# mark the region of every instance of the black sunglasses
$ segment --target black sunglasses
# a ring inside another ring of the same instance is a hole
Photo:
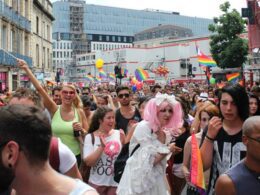
[[[120,99],[124,97],[129,98],[130,94],[119,94],[118,96]]]

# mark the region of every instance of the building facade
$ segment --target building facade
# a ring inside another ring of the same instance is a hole
[[[25,60],[32,67],[32,54],[30,49],[31,43],[31,24],[30,20],[32,12],[32,0],[26,0],[22,1],[16,0],[0,0],[0,49],[0,92],[7,90],[14,90],[19,85],[20,81],[25,81],[28,79],[20,76],[19,71],[16,66],[16,58],[21,58]]]
[[[198,36],[207,35],[211,32],[208,31],[208,25],[214,22],[210,19],[199,18],[193,17],[183,16],[175,12],[168,12],[157,10],[152,10],[148,9],[144,10],[136,10],[119,8],[104,6],[85,4],[85,2],[81,0],[65,0],[61,1],[57,1],[53,3],[53,11],[55,19],[56,19],[53,26],[53,41],[63,45],[67,40],[72,42],[74,31],[71,24],[72,19],[71,14],[72,7],[79,3],[83,9],[83,32],[87,46],[85,52],[93,52],[101,50],[106,51],[121,48],[131,48],[134,41],[134,35],[137,33],[149,28],[155,27],[159,25],[174,25],[191,30],[193,35]],[[67,65],[62,62],[66,61],[66,58],[57,57],[58,50],[54,50],[53,56],[57,56],[54,60],[54,65],[58,64],[62,67]],[[73,68],[67,68],[70,73],[69,77],[74,77],[75,72]],[[75,61],[71,64],[75,65]]]
[[[53,80],[55,76],[54,73],[52,63],[52,23],[54,20],[52,13],[52,5],[49,0],[33,0],[31,21],[32,27],[32,41],[31,47],[33,62],[33,71],[38,80],[47,80],[45,79]]]

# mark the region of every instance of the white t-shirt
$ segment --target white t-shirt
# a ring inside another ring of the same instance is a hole
[[[73,191],[68,194],[70,195],[79,195],[84,194],[88,191],[96,191],[96,190],[87,184],[78,179],[76,179],[77,185],[76,183],[76,187],[73,189]]]
[[[65,173],[71,169],[76,163],[76,158],[72,151],[64,144],[62,142],[58,137],[58,144],[59,156],[60,162],[59,169],[60,173],[64,174]]]
[[[113,130],[113,134],[105,138],[105,143],[107,144],[112,143],[111,141],[116,142],[120,145],[119,146],[118,154],[114,155],[113,157],[109,156],[103,152],[100,159],[97,162],[95,166],[91,167],[89,182],[90,182],[96,185],[103,186],[117,186],[118,184],[114,181],[113,176],[114,178],[114,171],[113,173],[114,167],[114,163],[117,157],[121,150],[122,146],[120,139],[120,131],[118,130]],[[95,151],[100,145],[100,138],[96,136],[95,137],[94,147],[92,144],[92,139],[90,134],[89,134],[85,137],[84,146],[84,151],[83,153],[84,159],[89,155]]]

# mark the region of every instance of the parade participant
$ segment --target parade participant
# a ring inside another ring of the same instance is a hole
[[[251,93],[249,93],[249,115],[252,116],[256,115],[260,115],[260,101],[257,96]]]
[[[47,119],[43,113],[42,110],[34,106],[14,105],[6,106],[0,109],[0,158],[0,191],[4,190],[10,186],[17,192],[15,193],[20,195],[35,194],[50,194],[48,195],[65,194],[77,195],[81,194],[92,195],[97,194],[94,189],[81,181],[81,180],[69,178],[58,173],[52,169],[48,162],[50,142],[52,135],[51,127]]]
[[[49,159],[51,165],[54,169],[62,174],[75,178],[77,178],[81,179],[81,176],[78,168],[76,159],[71,150],[58,139],[57,148],[53,145],[54,140],[53,138],[51,142],[50,153],[52,154]],[[18,88],[12,95],[11,100],[7,103],[10,105],[15,105],[19,104],[21,105],[36,106],[41,109],[44,110],[42,101],[41,97],[36,91],[26,88]]]
[[[179,102],[175,100],[174,96],[165,95],[158,94],[155,98],[151,99],[146,105],[144,112],[144,120],[138,123],[131,140],[129,152],[131,154],[134,149],[135,151],[132,156],[128,158],[124,171],[117,190],[117,195],[129,195],[133,194],[152,195],[164,195],[168,194],[165,170],[167,162],[166,156],[176,151],[175,144],[169,142],[172,140],[172,133],[177,131],[183,125],[182,116],[182,110]],[[135,148],[139,145],[139,148]]]
[[[141,119],[140,114],[137,108],[133,106],[130,105],[131,98],[130,89],[126,86],[119,86],[116,90],[118,99],[120,103],[121,107],[120,108],[116,110],[116,129],[123,129],[126,135],[127,133],[129,128],[130,128],[128,124],[136,123],[140,121]]]
[[[57,86],[56,88],[55,86],[52,90],[52,96],[53,100],[57,105],[61,105],[61,90],[62,88]]]
[[[61,95],[62,105],[57,105],[46,92],[35,77],[28,66],[24,60],[18,59],[18,66],[25,71],[33,85],[43,98],[44,105],[50,113],[52,118],[52,130],[54,135],[60,138],[62,142],[70,148],[76,157],[79,166],[81,159],[81,155],[83,143],[83,136],[88,128],[88,124],[84,113],[82,109],[81,101],[78,95],[74,86],[72,85],[62,85]]]
[[[246,157],[239,163],[235,166],[230,169],[224,174],[219,177],[216,184],[216,195],[231,195],[260,194],[260,135],[260,116],[254,116],[247,119],[244,123],[242,128],[243,130],[243,142],[247,149]]]
[[[197,141],[197,143],[201,143],[201,142],[203,131],[208,125],[209,120],[214,116],[219,116],[219,110],[217,106],[212,104],[207,104],[205,101],[205,106],[201,106],[203,107],[198,111],[199,126],[199,130],[197,132],[195,129],[190,133],[197,133],[195,134]],[[187,194],[192,194],[197,195],[195,194],[200,194],[196,187],[191,184],[190,181],[190,171],[191,163],[190,165],[191,159],[191,135],[187,140],[184,147],[183,162],[182,170],[184,174],[186,182],[188,183],[187,190]],[[206,172],[205,171],[204,176],[205,174],[206,184],[208,179],[209,174],[210,173]]]
[[[83,95],[82,97],[81,95],[81,100],[83,105],[83,109],[87,120],[88,122],[88,124],[90,124],[94,111],[91,111],[91,107],[93,102],[90,100],[89,96]]]
[[[238,84],[232,84],[224,86],[219,94],[219,104],[220,112],[222,117],[220,118],[214,116],[209,122],[208,128],[201,148],[201,153],[204,170],[208,170],[211,166],[211,172],[209,181],[208,192],[209,194],[213,194],[214,192],[215,183],[219,175],[223,173],[233,166],[245,157],[246,149],[242,142],[242,127],[244,120],[248,119],[249,113],[249,101],[245,89]]]
[[[89,133],[85,138],[84,145],[84,160],[87,166],[91,166],[91,168],[89,180],[89,184],[95,188],[101,195],[114,195],[118,184],[114,181],[113,177],[114,163],[117,157],[121,150],[122,146],[124,142],[124,135],[123,131],[114,130],[115,119],[115,115],[113,110],[107,107],[99,107],[95,112],[93,116],[90,124]]]

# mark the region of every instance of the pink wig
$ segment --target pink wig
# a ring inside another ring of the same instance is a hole
[[[152,99],[146,104],[144,112],[144,120],[148,121],[153,132],[154,132],[158,131],[161,126],[157,115],[159,111],[159,109],[166,106],[166,105],[170,105],[172,107],[173,113],[172,117],[167,125],[166,125],[162,128],[171,129],[172,133],[176,132],[180,128],[182,127],[183,123],[183,113],[182,108],[179,102],[174,99],[174,101],[168,101],[167,98],[165,99],[158,105],[157,97],[156,97]],[[169,97],[171,96],[166,95]],[[164,103],[168,102],[167,103],[167,104]]]

